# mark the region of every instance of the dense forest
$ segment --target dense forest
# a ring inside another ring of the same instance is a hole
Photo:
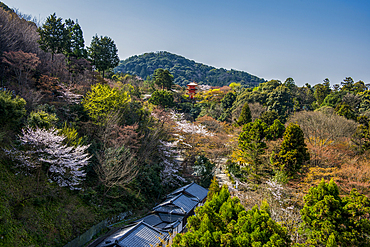
[[[298,86],[292,77],[284,81],[240,80],[230,77],[217,77],[219,88],[201,87],[191,100],[184,86],[176,85],[176,76],[171,66],[154,68],[143,64],[138,70],[147,70],[143,80],[132,73],[113,72],[119,61],[115,44],[110,37],[94,36],[89,46],[85,46],[81,27],[78,22],[51,14],[43,24],[36,24],[31,17],[0,3],[0,74],[1,78],[0,97],[0,246],[62,246],[103,220],[127,212],[133,220],[144,215],[169,192],[191,181],[209,189],[207,202],[196,210],[196,215],[189,218],[188,232],[176,235],[172,246],[369,246],[370,237],[370,85],[349,77],[333,83],[327,78],[315,85]],[[217,171],[226,174],[231,184],[221,187],[214,177]],[[149,56],[179,58],[168,53],[160,52],[136,57]],[[212,83],[194,79],[205,84]]]
[[[223,86],[228,85],[232,82],[240,83],[245,86],[252,87],[257,85],[265,80],[252,75],[246,72],[233,70],[234,69],[228,70],[221,68],[219,69],[190,60],[178,55],[177,55],[164,51],[159,52],[145,53],[145,54],[133,56],[125,60],[120,61],[119,65],[115,68],[115,72],[129,73],[130,74],[137,75],[144,79],[153,74],[156,69],[160,68],[168,70],[174,77],[174,83],[181,86],[185,86],[191,82],[195,81],[200,84],[215,86]]]

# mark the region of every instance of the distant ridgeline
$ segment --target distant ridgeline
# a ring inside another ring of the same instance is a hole
[[[138,56],[136,55],[124,60],[120,61],[119,65],[115,68],[115,72],[119,72],[133,74],[137,75],[144,79],[153,74],[154,70],[161,68],[169,70],[172,75],[174,75],[174,83],[183,86],[193,81],[197,82],[199,84],[205,84],[215,86],[223,86],[228,85],[232,82],[240,83],[248,87],[253,87],[265,81],[265,80],[252,75],[246,72],[233,70],[227,70],[222,68],[218,69],[210,66],[195,62],[178,55],[172,54],[165,51],[146,53]]]

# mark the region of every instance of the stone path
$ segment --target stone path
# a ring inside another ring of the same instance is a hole
[[[221,161],[216,163],[216,169],[215,174],[216,178],[218,181],[220,186],[222,186],[225,184],[229,187],[233,187],[233,185],[230,180],[228,176],[225,173],[225,164],[227,160],[227,158],[223,158],[220,160]]]

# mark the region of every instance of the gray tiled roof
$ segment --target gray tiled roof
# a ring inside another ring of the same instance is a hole
[[[143,221],[148,224],[152,226],[155,226],[163,222],[163,221],[159,215],[155,214],[152,214],[148,215],[136,221],[136,222]]]
[[[206,189],[203,187],[195,183],[191,183],[185,190],[185,192],[189,193],[189,194],[194,196],[198,198],[201,201],[206,198],[208,193],[208,189]]]
[[[181,215],[171,214],[159,213],[159,217],[160,217],[162,221],[170,223],[174,222],[178,220],[182,221],[181,220],[185,217]]]
[[[110,246],[131,247],[145,247],[156,246],[156,244],[160,243],[160,239],[164,239],[168,238],[168,233],[155,228],[149,225],[142,221],[140,221],[128,226],[122,228],[117,231],[111,235],[98,245],[98,247]]]
[[[159,205],[154,208],[153,207],[153,211],[157,213],[161,213],[176,214],[185,215],[186,213],[183,209],[175,205],[166,205],[160,204],[162,205]]]
[[[131,225],[121,228],[106,238],[105,238],[103,242],[99,243],[98,247],[118,246],[123,247],[144,247],[155,246],[160,242],[159,238],[164,239],[169,237],[167,230],[176,228],[180,224],[185,215],[188,215],[191,210],[194,209],[199,202],[206,198],[208,190],[200,186],[195,183],[191,183],[178,189],[167,196],[168,200],[153,208],[154,214],[148,215]]]
[[[156,226],[156,227],[161,229],[165,228],[168,224],[168,223],[163,222],[157,225]]]
[[[184,217],[183,215],[179,215],[171,213],[172,214],[164,213],[160,213],[156,214],[151,214],[144,217],[134,222],[138,222],[143,221],[149,225],[150,225],[157,228],[163,229],[165,228],[167,229],[172,226],[170,225],[177,221],[180,222]]]
[[[119,229],[112,234],[106,238],[100,243],[96,246],[99,247],[103,247],[114,246],[115,241],[116,242],[123,236],[131,229],[132,225],[131,226]]]
[[[189,197],[183,194],[180,194],[172,198],[167,199],[166,201],[159,205],[153,208],[153,211],[158,212],[176,214],[188,214],[198,203],[198,199],[193,197]]]
[[[174,196],[181,193],[185,193],[189,195],[193,196],[199,199],[199,201],[203,201],[204,198],[206,198],[208,191],[208,189],[206,189],[199,185],[193,182],[193,183],[187,185],[180,188],[169,194],[169,197]]]
[[[178,220],[174,222],[166,225],[166,226],[161,229],[165,230],[170,230],[176,228],[181,222],[182,221]]]
[[[120,236],[117,240],[117,245],[121,247],[146,247],[155,246],[160,243],[160,239],[165,239],[168,237],[168,233],[159,231],[159,230],[149,225],[142,221],[132,226],[126,228],[129,229],[123,229],[124,233],[120,235]]]

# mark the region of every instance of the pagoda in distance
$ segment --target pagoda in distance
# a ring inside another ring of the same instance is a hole
[[[190,97],[190,99],[193,99],[198,89],[198,87],[197,89],[198,84],[194,82],[191,82],[191,83],[187,85],[187,93]]]

